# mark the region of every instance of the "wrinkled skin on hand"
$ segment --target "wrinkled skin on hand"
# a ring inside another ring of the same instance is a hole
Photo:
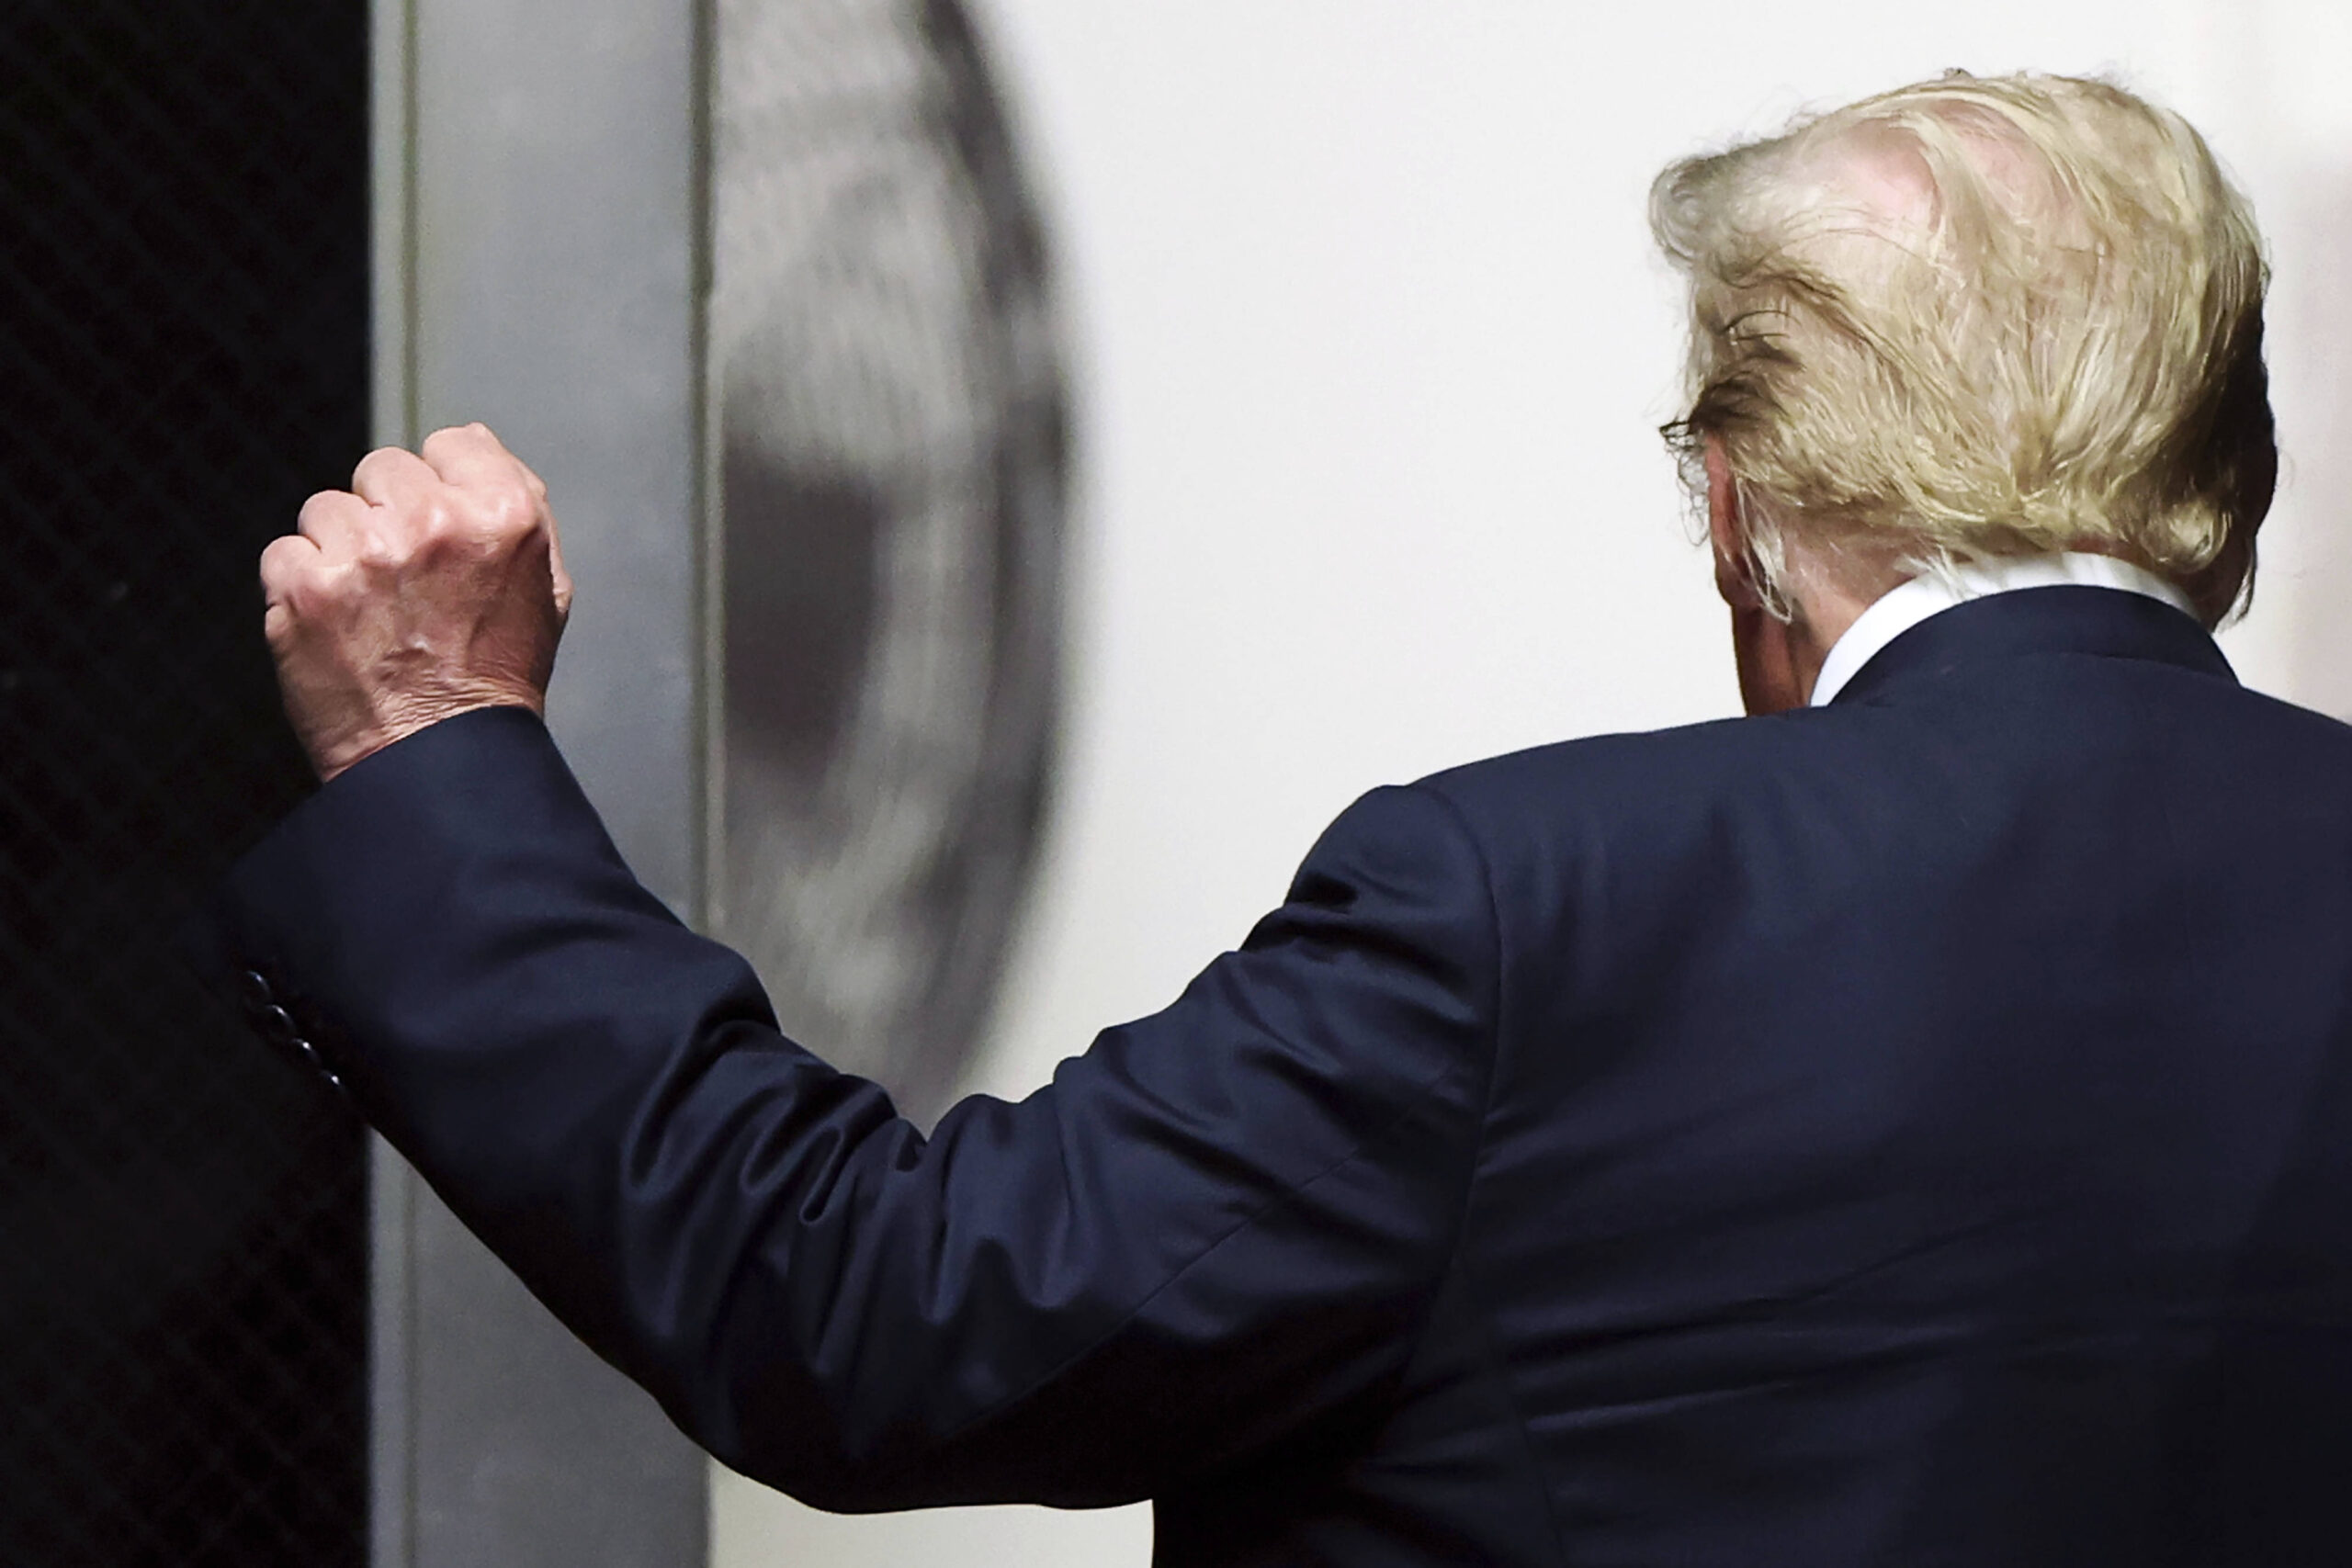
[[[266,633],[289,720],[322,782],[360,760],[444,718],[486,705],[521,705],[540,713],[572,595],[544,483],[484,426],[438,430],[413,454],[394,447],[371,452],[356,468],[351,491],[322,491],[303,505],[297,533],[273,540],[260,559]]]

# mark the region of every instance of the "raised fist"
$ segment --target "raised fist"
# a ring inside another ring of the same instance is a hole
[[[322,491],[305,502],[297,533],[272,541],[260,558],[267,635],[288,716],[322,781],[442,718],[485,705],[522,705],[540,713],[571,594],[543,482],[479,423],[434,433],[416,454],[390,447],[370,453],[355,471],[352,491]]]

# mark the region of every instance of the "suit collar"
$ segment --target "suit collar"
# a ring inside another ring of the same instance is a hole
[[[1811,705],[1826,705],[1864,664],[1904,632],[1938,613],[1966,601],[2020,589],[2073,583],[2122,590],[2155,598],[2187,614],[2194,614],[2190,602],[2176,585],[2138,565],[2112,557],[2089,552],[2063,552],[1939,563],[1895,587],[1866,608],[1828,651],[1815,682]]]
[[[1963,602],[1920,621],[1879,649],[1837,693],[1832,705],[1863,701],[1903,681],[1949,672],[1965,665],[2020,656],[2070,653],[2153,660],[2235,681],[2233,672],[2211,636],[2190,616],[2156,598],[2105,587],[2061,585],[2019,589]]]

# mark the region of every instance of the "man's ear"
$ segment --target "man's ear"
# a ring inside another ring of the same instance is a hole
[[[1763,602],[1752,580],[1738,489],[1718,439],[1711,434],[1702,436],[1710,533],[1714,558],[1716,587],[1724,601],[1735,610],[1758,609]]]

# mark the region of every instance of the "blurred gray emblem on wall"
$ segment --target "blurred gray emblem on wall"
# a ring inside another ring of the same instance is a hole
[[[1065,389],[1040,224],[980,43],[956,0],[718,0],[713,119],[714,288],[709,345],[718,467],[723,633],[722,841],[711,876],[717,926],[758,966],[786,1032],[842,1066],[881,1079],[912,1115],[940,1111],[984,1028],[1042,824],[1054,754],[1066,485]]]

